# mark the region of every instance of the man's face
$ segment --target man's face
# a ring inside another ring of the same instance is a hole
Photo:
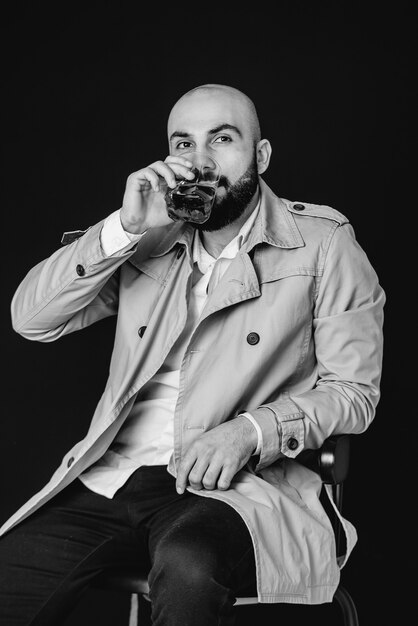
[[[178,155],[186,151],[194,151],[205,152],[211,156],[220,164],[221,176],[211,216],[207,222],[198,226],[199,230],[217,230],[234,221],[241,215],[256,192],[258,179],[255,141],[247,107],[244,102],[234,95],[220,91],[199,91],[182,98],[173,108],[168,121],[168,132],[171,155]]]

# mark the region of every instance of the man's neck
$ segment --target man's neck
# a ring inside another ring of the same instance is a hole
[[[214,258],[218,258],[225,246],[237,236],[241,228],[256,207],[258,202],[260,193],[258,188],[252,199],[240,217],[232,223],[219,230],[207,232],[205,231],[200,232],[200,235],[202,243],[207,252]]]

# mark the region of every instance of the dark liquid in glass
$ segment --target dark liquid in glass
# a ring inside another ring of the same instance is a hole
[[[165,197],[169,216],[174,220],[198,223],[204,223],[209,218],[216,191],[216,186],[212,183],[203,183],[184,182],[174,189],[167,192]]]

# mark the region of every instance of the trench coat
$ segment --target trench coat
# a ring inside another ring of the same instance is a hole
[[[317,474],[297,462],[301,450],[320,447],[325,438],[336,433],[360,433],[366,430],[374,417],[380,393],[384,291],[346,216],[330,207],[278,198],[260,177],[261,201],[259,213],[248,239],[209,298],[186,349],[181,365],[179,394],[174,417],[174,450],[167,469],[175,477],[178,463],[189,444],[203,432],[248,410],[262,429],[263,447],[259,458],[239,471],[228,490],[196,491],[197,495],[224,500],[242,516],[252,537],[255,554],[259,602],[317,603],[331,602],[345,561],[337,559],[333,530],[319,498],[321,482]],[[156,373],[185,326],[192,271],[191,248],[194,231],[191,225],[179,223],[147,231],[139,243],[125,247],[120,256],[105,257],[99,241],[104,219],[30,270],[17,289],[11,304],[13,329],[29,340],[51,342],[111,315],[118,315],[108,380],[84,439],[69,450],[46,486],[21,507],[0,529],[3,534],[44,504],[102,456],[121,427],[143,385]],[[344,519],[348,555],[357,538],[354,526]]]

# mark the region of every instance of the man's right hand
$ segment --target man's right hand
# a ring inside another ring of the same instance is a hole
[[[192,163],[182,156],[169,156],[163,161],[157,161],[148,166],[129,175],[126,185],[120,217],[123,228],[130,233],[142,233],[148,229],[173,223],[167,212],[164,196],[168,188],[174,188],[178,183],[176,177],[193,180],[194,176],[191,170]]]

